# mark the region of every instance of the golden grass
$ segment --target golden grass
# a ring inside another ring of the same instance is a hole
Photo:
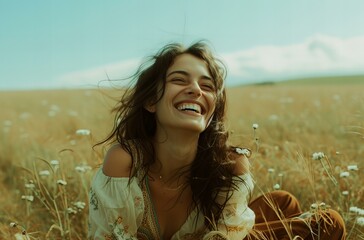
[[[233,143],[251,148],[254,153],[251,159],[253,173],[257,182],[254,196],[278,187],[291,192],[300,200],[304,209],[308,210],[312,203],[323,202],[340,212],[344,218],[349,232],[349,239],[364,239],[363,227],[356,225],[357,214],[350,212],[349,208],[354,206],[363,209],[364,195],[363,165],[364,153],[364,99],[359,85],[346,85],[297,86],[280,85],[266,86],[249,86],[229,89],[228,123]],[[0,239],[16,239],[15,234],[25,230],[25,239],[85,239],[87,230],[87,192],[94,170],[88,170],[87,166],[95,167],[102,162],[102,149],[92,150],[92,145],[103,138],[111,128],[113,118],[110,113],[113,102],[98,90],[56,90],[52,91],[42,91],[0,92],[0,186],[2,193],[0,197]],[[313,152],[323,152],[326,156],[320,160],[312,160]],[[87,129],[91,131],[90,135],[76,135],[77,129]],[[359,171],[348,171],[348,165],[358,165]],[[39,176],[40,170],[49,170],[50,176]],[[21,196],[35,196],[33,201],[24,200]],[[349,176],[344,178],[340,177],[341,172],[350,172]],[[51,160],[59,160],[59,166],[51,165]],[[254,132],[252,126],[255,122],[260,126]],[[57,183],[58,179],[66,181],[67,185]],[[10,222],[18,223],[16,227],[9,227]],[[117,97],[117,91],[107,93]],[[84,209],[78,204],[86,202]],[[349,191],[346,196],[342,191]]]

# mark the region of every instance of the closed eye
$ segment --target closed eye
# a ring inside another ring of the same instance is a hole
[[[185,84],[186,82],[186,80],[182,78],[174,78],[170,80],[172,82],[178,84]]]
[[[215,87],[211,84],[202,84],[201,87],[203,90],[210,91],[214,91],[215,89]]]

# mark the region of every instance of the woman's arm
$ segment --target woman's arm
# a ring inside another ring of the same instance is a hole
[[[236,185],[238,186],[234,189],[231,197],[226,204],[221,217],[217,223],[217,229],[206,234],[203,240],[217,239],[215,237],[221,237],[218,239],[243,239],[253,227],[255,219],[255,214],[248,206],[249,199],[254,186],[252,178],[249,171],[250,165],[249,160],[243,151],[238,151],[230,156],[234,164],[233,172]],[[222,201],[226,198],[224,191],[221,196]]]
[[[89,239],[117,239],[121,240],[132,239],[137,239],[137,230],[141,223],[144,210],[144,202],[142,193],[136,178],[129,181],[129,175],[131,163],[131,158],[123,149],[113,147],[106,156],[103,167],[98,170],[92,182],[89,198],[90,202],[89,211]]]

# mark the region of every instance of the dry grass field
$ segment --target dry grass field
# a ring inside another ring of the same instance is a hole
[[[256,180],[255,196],[274,189],[290,190],[300,200],[303,209],[312,211],[329,206],[341,213],[345,220],[348,232],[348,239],[364,239],[364,177],[363,173],[364,149],[364,80],[362,84],[284,84],[247,86],[228,89],[228,127],[231,131],[231,139],[234,144],[248,147],[254,151],[251,160],[253,173]],[[92,151],[92,145],[103,138],[111,128],[113,119],[109,111],[113,105],[113,100],[106,95],[118,96],[117,92],[103,92],[99,90],[53,90],[51,91],[32,91],[0,92],[0,239],[85,239],[87,230],[87,216],[88,208],[87,197],[89,184],[96,167],[102,162],[103,149],[99,147]],[[310,206],[315,203],[319,204],[315,209]],[[252,124],[258,124],[258,128],[254,130]]]

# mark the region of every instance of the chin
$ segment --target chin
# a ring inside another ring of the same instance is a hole
[[[184,127],[186,130],[193,131],[197,133],[202,133],[206,128],[205,126],[199,125],[193,124],[195,125],[190,124],[192,125],[188,125]]]

